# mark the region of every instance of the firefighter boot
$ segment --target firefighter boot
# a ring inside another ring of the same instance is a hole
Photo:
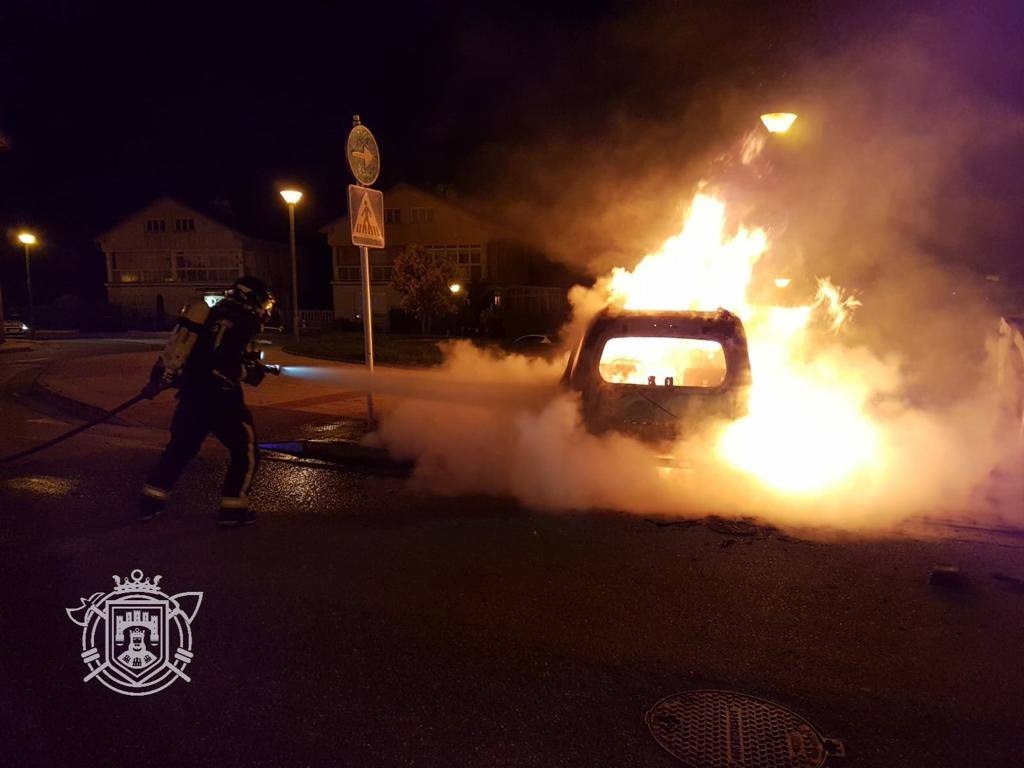
[[[239,503],[237,499],[225,499],[222,503],[218,515],[218,524],[223,527],[247,525],[255,523],[256,519],[255,513],[251,510],[245,502]]]
[[[168,496],[167,492],[146,484],[140,497],[137,516],[140,521],[148,521],[152,519],[163,511]]]

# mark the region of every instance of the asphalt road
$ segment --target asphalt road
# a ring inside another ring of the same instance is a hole
[[[679,766],[649,735],[644,713],[666,695],[698,687],[742,691],[782,703],[846,746],[847,758],[829,758],[828,766],[1019,766],[1024,760],[1024,541],[1008,535],[960,539],[814,542],[706,523],[663,526],[612,511],[539,515],[500,498],[439,498],[418,493],[412,481],[296,462],[266,461],[253,489],[261,521],[250,529],[218,531],[212,522],[225,458],[219,447],[204,452],[180,484],[167,515],[148,525],[132,521],[135,496],[163,438],[156,430],[124,425],[100,428],[0,471],[0,764],[14,766]],[[80,630],[64,612],[135,568],[161,576],[167,592],[204,591],[195,623],[191,678],[152,696],[131,699],[84,678]],[[32,395],[33,379],[55,356],[117,351],[107,342],[68,342],[30,353],[0,354],[1,455],[56,434],[75,422],[58,406]],[[968,577],[959,588],[931,586],[926,577],[936,563],[957,563]],[[300,414],[278,431],[316,427]]]

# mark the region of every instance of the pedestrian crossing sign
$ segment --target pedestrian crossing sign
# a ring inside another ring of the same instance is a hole
[[[352,242],[355,246],[363,246],[371,248],[385,248],[383,197],[382,191],[355,185],[348,185],[348,209]]]

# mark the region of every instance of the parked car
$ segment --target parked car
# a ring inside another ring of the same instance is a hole
[[[528,356],[538,356],[548,358],[552,358],[564,353],[564,347],[557,336],[552,334],[527,334],[517,338],[511,343],[510,348],[512,352]]]
[[[19,336],[28,334],[29,330],[29,326],[19,320],[4,320],[4,336]]]
[[[562,384],[581,394],[583,417],[588,428],[595,433],[619,431],[649,442],[666,442],[695,433],[712,421],[738,418],[746,413],[751,374],[747,342],[741,319],[724,309],[713,312],[681,311],[673,312],[621,311],[606,310],[595,316],[570,356]]]
[[[533,350],[542,349],[544,346],[553,344],[551,337],[546,334],[529,334],[518,337],[513,343],[513,348],[517,350]]]

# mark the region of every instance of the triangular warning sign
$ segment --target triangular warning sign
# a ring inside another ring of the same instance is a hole
[[[383,196],[380,191],[354,185],[348,185],[348,210],[350,222],[352,243],[360,247],[379,248],[385,248],[385,236],[383,208]]]
[[[362,195],[354,226],[353,234],[363,237],[378,239],[382,239],[383,235],[383,229],[373,209],[368,195]]]

